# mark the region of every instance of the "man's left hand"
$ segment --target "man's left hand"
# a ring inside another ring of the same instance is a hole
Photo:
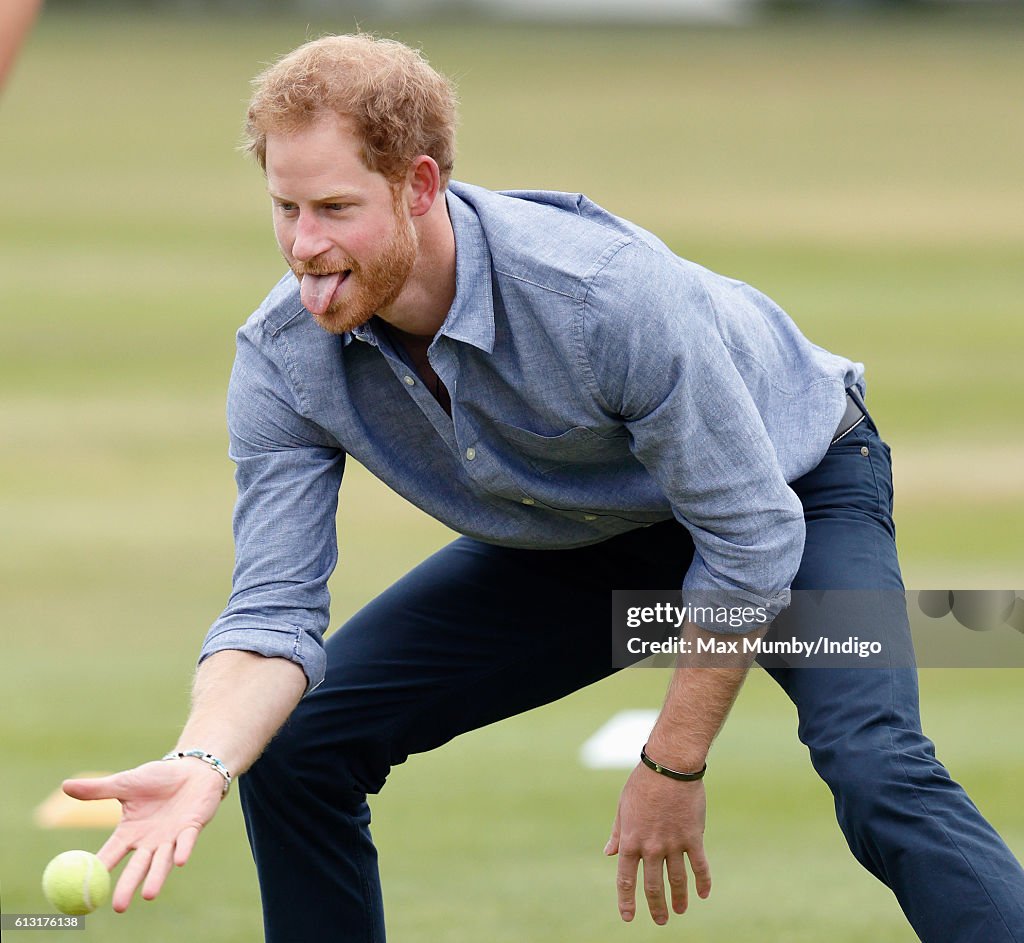
[[[618,855],[617,885],[619,913],[624,921],[632,921],[636,910],[636,888],[639,865],[643,861],[643,886],[652,918],[659,925],[666,924],[669,918],[663,876],[667,872],[673,911],[681,915],[687,910],[688,898],[687,857],[693,872],[696,891],[703,900],[711,892],[711,874],[703,843],[706,808],[704,781],[678,782],[638,765],[628,779],[621,795],[611,837],[605,849],[606,855]]]

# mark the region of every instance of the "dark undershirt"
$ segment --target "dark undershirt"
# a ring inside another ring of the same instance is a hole
[[[385,326],[385,331],[403,360],[414,369],[427,388],[449,416],[451,415],[451,401],[448,391],[430,364],[427,355],[427,351],[433,339],[409,334],[383,322]]]

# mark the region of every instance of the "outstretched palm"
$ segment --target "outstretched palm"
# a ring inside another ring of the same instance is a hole
[[[150,900],[157,896],[173,866],[182,866],[187,862],[201,830],[214,817],[222,797],[223,780],[213,769],[197,761],[184,760],[172,762],[150,762],[136,768],[102,778],[66,780],[63,785],[64,791],[73,797],[85,800],[115,798],[122,803],[122,820],[97,854],[110,871],[130,852],[134,852],[117,883],[112,904],[115,911],[122,912],[127,909],[136,889],[142,884],[142,898]]]

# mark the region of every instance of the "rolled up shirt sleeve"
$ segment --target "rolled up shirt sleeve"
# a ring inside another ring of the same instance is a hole
[[[583,377],[608,410],[622,419],[630,433],[632,452],[654,478],[669,501],[674,515],[692,535],[696,551],[682,585],[684,602],[692,606],[761,607],[773,618],[789,604],[789,591],[802,557],[805,531],[801,502],[786,482],[766,427],[728,349],[714,304],[694,267],[685,267],[633,239],[619,246],[593,277],[583,304]],[[712,631],[746,632],[758,627],[756,620],[738,625],[707,624]]]
[[[337,562],[336,515],[345,454],[324,430],[303,416],[300,388],[289,373],[289,360],[282,341],[267,333],[255,318],[239,331],[228,396],[229,455],[235,463],[238,495],[233,518],[235,562],[231,595],[223,612],[209,630],[200,654],[200,662],[220,650],[249,650],[270,657],[283,657],[299,665],[306,675],[308,691],[322,682],[327,664],[322,641],[329,622],[330,599],[327,584]]]

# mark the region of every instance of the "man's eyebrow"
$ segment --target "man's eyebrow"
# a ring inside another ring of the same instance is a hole
[[[359,198],[355,191],[341,190],[315,196],[309,199],[309,202],[317,203],[352,202]],[[268,188],[268,192],[271,198],[279,202],[291,203],[298,201],[276,194]]]

